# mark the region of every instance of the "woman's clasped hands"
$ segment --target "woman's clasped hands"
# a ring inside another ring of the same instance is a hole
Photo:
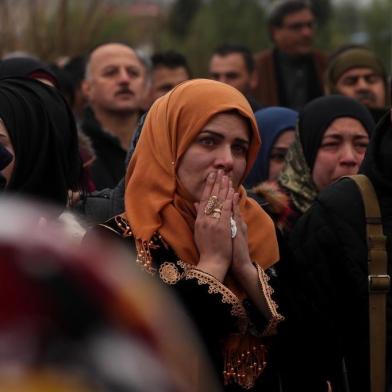
[[[241,217],[239,206],[239,194],[235,192],[232,182],[228,176],[221,170],[210,172],[207,178],[200,202],[195,204],[197,212],[194,235],[196,245],[199,251],[200,257],[198,265],[199,269],[212,275],[222,283],[229,269],[240,279],[250,269],[255,270],[250,259],[247,236],[247,226]]]

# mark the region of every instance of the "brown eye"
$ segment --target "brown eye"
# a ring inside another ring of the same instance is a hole
[[[138,70],[132,69],[127,69],[127,72],[130,77],[135,78],[139,77],[140,76],[140,72]]]
[[[237,154],[238,155],[246,155],[248,151],[248,150],[244,145],[240,144],[234,144],[232,147],[233,152]]]
[[[109,68],[104,71],[103,76],[105,76],[109,77],[113,76],[117,73],[117,69],[115,68]]]
[[[208,146],[212,146],[216,143],[215,142],[214,138],[210,137],[203,137],[199,139],[198,142],[200,144]]]
[[[270,160],[272,160],[276,162],[279,162],[280,163],[284,161],[285,157],[286,154],[284,153],[274,153],[270,155]]]
[[[357,150],[363,152],[361,151],[366,151],[367,147],[368,147],[368,143],[364,142],[359,142],[361,143],[357,143],[356,142],[355,147]]]

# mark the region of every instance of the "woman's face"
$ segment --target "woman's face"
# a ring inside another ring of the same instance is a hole
[[[0,120],[0,144],[1,144],[14,156],[15,156],[13,147],[7,130],[2,120]],[[2,170],[1,172],[2,176],[6,179],[7,186],[9,182],[14,168],[14,165],[15,159],[13,158],[9,165]]]
[[[283,132],[276,140],[270,151],[269,160],[269,171],[268,180],[272,181],[277,179],[282,169],[284,164],[284,160],[288,149],[293,142],[295,137],[295,133],[294,129],[290,129]]]
[[[243,117],[235,113],[222,113],[214,116],[203,128],[189,147],[181,159],[177,173],[178,179],[188,192],[193,196],[195,200],[199,201],[204,187],[205,181],[209,173],[216,172],[220,169],[232,180],[234,189],[238,188],[245,171],[250,140],[248,123]]]
[[[364,157],[369,140],[368,134],[360,121],[350,117],[342,117],[333,121],[327,129],[322,139],[316,158],[312,174],[313,180],[318,190],[320,191],[343,176],[356,174]]]

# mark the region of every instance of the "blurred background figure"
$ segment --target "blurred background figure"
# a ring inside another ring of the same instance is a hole
[[[40,217],[52,214],[41,206],[2,199],[0,203],[0,214],[2,221],[0,232],[0,347],[0,390],[8,392],[125,392],[147,392],[154,391],[181,392],[196,391],[193,377],[196,358],[202,357],[199,364],[201,391],[218,391],[208,370],[206,359],[200,349],[188,321],[172,297],[161,287],[135,269],[120,249],[113,245],[99,242],[81,247],[69,246],[72,242],[59,226],[51,223],[36,228]]]
[[[251,171],[245,181],[245,185],[248,189],[265,181],[273,181],[277,179],[279,174],[283,167],[285,157],[288,149],[294,140],[295,131],[297,123],[298,112],[287,108],[279,107],[272,107],[258,110],[255,115],[262,142],[262,145],[257,157],[256,161]]]
[[[33,57],[23,56],[15,56],[1,60],[0,61],[0,78],[17,77],[22,77],[39,80],[44,83],[53,87],[58,87],[58,82],[54,73],[47,64]]]
[[[311,100],[323,94],[322,81],[326,60],[324,54],[313,48],[313,41],[315,29],[315,18],[310,5],[306,0],[280,0],[272,3],[268,17],[268,31],[273,44],[273,49],[268,49],[256,54],[256,68],[258,79],[253,91],[255,98],[264,106],[285,106],[298,110]]]
[[[86,61],[85,56],[81,55],[80,56],[76,56],[69,58],[61,68],[68,74],[71,80],[73,87],[73,95],[74,93],[72,109],[77,120],[82,119],[84,110],[87,104],[87,98],[84,94],[82,88],[82,81],[84,80],[85,68],[85,63]]]
[[[81,175],[81,161],[79,156],[77,130],[72,112],[62,95],[54,88],[38,81],[30,79],[14,78],[0,80],[0,142],[14,158],[1,172],[6,181],[5,192],[24,196],[51,203],[63,210],[70,204],[72,192],[80,192],[83,188],[83,179]]]
[[[145,96],[149,78],[149,66],[147,60],[138,52],[126,45],[118,43],[107,43],[96,47],[90,54],[86,62],[85,79],[82,86],[83,92],[88,100],[88,106],[85,111],[81,126],[83,131],[91,140],[96,154],[96,158],[91,168],[92,176],[97,190],[114,187],[124,175],[124,164],[127,150],[129,146],[139,118],[142,112],[143,100]]]
[[[49,65],[33,57],[24,57],[14,56],[11,58],[0,60],[0,78],[15,77],[19,77],[37,80],[43,83],[53,87],[60,91],[70,106],[73,107],[75,99],[74,87],[71,78],[68,73],[54,64]],[[87,192],[91,192],[96,189],[91,177],[90,168],[95,159],[95,153],[90,140],[78,126],[77,132],[79,153],[83,164],[83,184]]]
[[[0,145],[0,190],[3,190],[7,182],[6,178],[5,178],[1,172],[4,169],[12,162],[13,158],[13,156],[9,150],[1,144]]]
[[[223,44],[215,49],[209,63],[209,74],[210,78],[230,85],[236,88],[245,95],[254,112],[262,108],[252,95],[251,90],[255,87],[257,82],[255,70],[255,66],[253,56],[249,48],[243,45],[235,44]]]
[[[390,90],[388,84],[388,79],[386,70],[381,60],[376,54],[366,47],[349,45],[341,48],[331,55],[326,72],[325,83],[326,94],[341,94],[357,100],[367,107],[372,114],[376,122],[384,115],[390,104]]]
[[[145,108],[149,108],[155,100],[165,94],[178,84],[191,78],[191,72],[186,58],[181,53],[171,50],[155,53],[151,58],[152,65],[150,90],[148,96],[148,101]]]

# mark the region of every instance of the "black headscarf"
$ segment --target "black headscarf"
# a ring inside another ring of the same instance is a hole
[[[306,105],[300,114],[299,119],[299,135],[305,159],[311,172],[312,172],[316,157],[324,134],[329,126],[335,119],[343,117],[350,117],[356,119],[361,122],[367,132],[370,134],[375,125],[374,121],[368,109],[357,101],[351,98],[339,95],[331,95],[315,99]]]
[[[0,117],[3,121],[9,135],[15,154],[15,166],[7,190],[31,196],[65,206],[67,201],[68,190],[78,190],[81,165],[78,150],[77,128],[72,113],[61,94],[55,89],[35,80],[14,78],[0,80]]]
[[[4,147],[0,144],[0,171],[2,170],[10,164],[13,158],[13,155]],[[0,190],[4,188],[6,184],[6,179],[0,174]]]
[[[378,190],[383,189],[390,199],[392,188],[392,126],[391,113],[389,110],[383,117],[378,124],[372,135],[364,160],[361,167],[360,172],[367,175]]]
[[[0,61],[0,78],[20,77],[33,78],[37,79],[40,78],[45,79],[49,81],[58,88],[58,82],[56,77],[54,73],[50,70],[49,66],[39,60],[29,57],[14,57],[6,59]]]

